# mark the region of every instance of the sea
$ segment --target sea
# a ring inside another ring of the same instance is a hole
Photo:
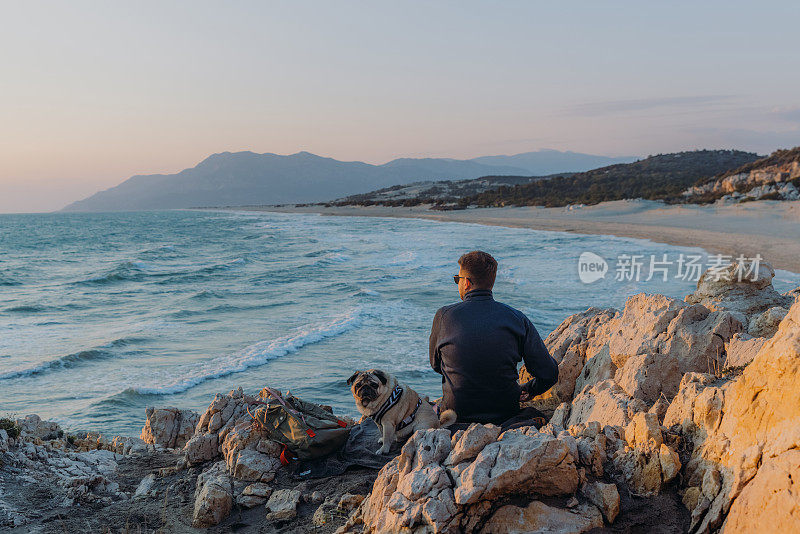
[[[413,219],[327,216],[290,213],[185,210],[118,213],[68,213],[0,215],[0,416],[21,417],[34,412],[71,430],[96,430],[108,435],[139,435],[147,406],[172,406],[203,411],[215,395],[239,387],[254,393],[267,385],[334,408],[338,414],[357,415],[346,381],[356,369],[379,368],[390,371],[419,391],[434,397],[441,395],[441,378],[430,369],[427,339],[435,309],[459,300],[452,276],[458,272],[457,257],[473,249],[487,250],[499,260],[495,298],[527,313],[543,338],[568,316],[593,306],[621,308],[629,296],[643,291],[683,298],[697,283],[677,273],[650,276],[646,262],[639,277],[618,268],[630,257],[655,258],[707,255],[699,248],[669,246],[644,240]],[[578,260],[587,251],[609,262],[606,275],[588,284],[579,277]],[[800,285],[800,275],[779,270],[774,283],[781,292]]]

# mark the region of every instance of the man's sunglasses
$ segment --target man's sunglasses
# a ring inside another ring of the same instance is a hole
[[[463,277],[458,275],[454,275],[453,278],[456,285],[459,284],[460,279],[463,278],[469,280],[471,283],[471,280],[467,277]]]

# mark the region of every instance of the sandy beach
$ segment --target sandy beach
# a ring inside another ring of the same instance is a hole
[[[421,218],[440,221],[461,222],[590,234],[599,234],[646,239],[671,245],[700,247],[714,254],[744,255],[751,258],[759,254],[776,268],[800,273],[800,201],[760,201],[720,206],[668,205],[655,201],[637,200],[626,200],[602,203],[592,206],[561,208],[527,207],[492,208],[475,208],[453,211],[432,211],[426,206],[410,207],[360,206],[333,207],[315,206],[249,207],[245,209],[284,212],[318,213],[323,215]]]

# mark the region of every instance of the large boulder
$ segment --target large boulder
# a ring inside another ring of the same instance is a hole
[[[610,484],[596,481],[584,484],[581,488],[581,494],[587,498],[592,503],[599,508],[603,515],[609,523],[613,523],[620,511],[620,498],[618,490],[615,484]]]
[[[564,442],[542,433],[527,434],[519,429],[505,432],[499,440],[486,446],[467,469],[461,473],[455,493],[456,503],[462,505],[474,503],[480,500],[492,499],[502,495],[518,493],[529,493],[548,496],[570,494],[576,492],[579,482],[579,478],[574,458],[570,453],[570,449]]]
[[[594,336],[597,329],[612,318],[617,311],[613,309],[604,309],[592,307],[583,312],[572,315],[566,319],[545,339],[545,343],[551,355],[559,364],[559,379],[557,384],[547,392],[533,399],[530,404],[547,413],[551,412],[562,402],[566,402],[571,400],[576,389],[576,381],[579,377],[587,360],[595,354],[587,351],[590,341]],[[519,375],[519,381],[523,384],[533,378],[523,365]]]
[[[726,353],[725,368],[730,369],[744,367],[752,362],[758,352],[763,346],[766,343],[767,339],[763,337],[753,337],[745,333],[738,334],[737,332],[729,341],[726,345]]]
[[[790,295],[782,295],[773,288],[772,283],[775,272],[769,263],[762,261],[745,261],[740,264],[733,263],[706,271],[698,281],[697,288],[693,294],[687,296],[685,300],[691,304],[701,304],[712,310],[727,310],[741,314],[743,324],[747,325],[753,317],[773,307],[781,307],[788,308],[794,302]]]
[[[268,438],[268,434],[254,424],[251,415],[261,404],[262,398],[245,394],[240,387],[225,395],[217,394],[203,414],[197,418],[193,434],[184,447],[184,453],[188,464],[193,465],[212,460],[222,455],[230,474],[245,480],[257,480],[271,478],[267,476],[256,477],[255,471],[260,471],[264,475],[275,472],[274,462],[265,460],[255,453],[275,458],[280,455],[281,446]],[[239,458],[243,451],[248,451],[242,461]]]
[[[227,473],[224,463],[218,462],[198,476],[196,490],[192,525],[196,528],[207,528],[218,524],[228,516],[233,504],[233,488],[232,481]]]
[[[450,432],[444,429],[415,432],[403,446],[400,454],[381,469],[373,485],[372,491],[355,513],[356,520],[364,524],[366,532],[378,532],[399,531],[406,528],[428,529],[438,532],[456,531],[458,527],[458,509],[453,496],[453,482],[444,470],[442,464],[451,451]]]
[[[656,354],[648,353],[635,355],[628,359],[622,368],[618,369],[614,378],[618,385],[631,397],[641,399],[649,405],[653,404],[663,395],[668,399],[673,398],[677,392],[682,376],[680,363],[675,356],[668,354]]]
[[[547,505],[539,501],[534,501],[524,507],[507,505],[498,509],[485,524],[481,532],[488,534],[523,534],[536,532],[558,534],[579,534],[603,526],[603,517],[596,507],[589,503],[579,505],[573,509],[562,509]]]
[[[49,440],[56,439],[64,435],[60,427],[56,422],[43,420],[37,414],[32,414],[20,419],[16,419],[16,425],[22,438]]]
[[[603,425],[626,426],[630,420],[630,415],[634,410],[640,411],[647,407],[640,401],[638,406],[635,400],[631,397],[613,380],[609,379],[600,382],[591,387],[585,388],[573,401],[565,427],[596,421]]]
[[[141,433],[141,439],[149,444],[159,445],[168,448],[182,448],[192,437],[199,417],[197,413],[190,410],[182,410],[172,407],[159,408],[147,407],[146,412],[146,421]]]
[[[748,326],[748,333],[753,336],[758,337],[771,337],[776,332],[779,325],[782,320],[788,313],[788,309],[780,306],[774,306],[757,315],[753,315],[750,320]]]

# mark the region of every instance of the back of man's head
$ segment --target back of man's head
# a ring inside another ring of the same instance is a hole
[[[458,263],[463,270],[467,272],[474,286],[481,289],[492,289],[495,281],[497,270],[497,261],[488,253],[481,251],[473,251],[465,254],[459,258]]]

